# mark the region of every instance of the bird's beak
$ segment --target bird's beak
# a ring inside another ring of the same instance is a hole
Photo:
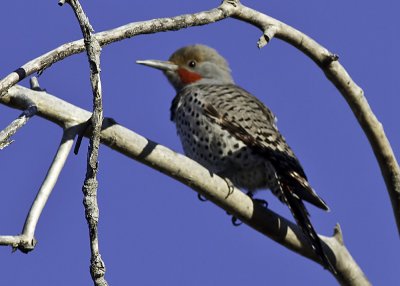
[[[139,60],[135,63],[151,67],[164,71],[175,71],[178,69],[178,65],[175,64],[169,61],[151,60]]]

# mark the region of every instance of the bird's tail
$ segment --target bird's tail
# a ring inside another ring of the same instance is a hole
[[[302,200],[296,195],[296,191],[292,189],[291,185],[284,177],[280,177],[278,173],[278,180],[279,186],[281,193],[281,197],[284,202],[289,208],[294,218],[309,242],[317,256],[321,259],[325,267],[325,268],[329,269],[332,273],[336,273],[335,268],[324,251],[321,240],[313,227],[309,218],[309,214]]]

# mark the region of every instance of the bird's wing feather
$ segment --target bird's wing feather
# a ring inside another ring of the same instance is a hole
[[[252,149],[266,157],[272,164],[280,176],[284,176],[286,181],[292,186],[293,194],[300,199],[305,200],[324,210],[328,210],[328,206],[315,192],[308,183],[307,178],[298,160],[278,130],[275,124],[276,119],[272,112],[260,101],[249,93],[236,85],[223,85],[219,86],[205,85],[200,88],[207,94],[207,88],[212,89],[214,93],[216,88],[220,88],[219,95],[208,102],[204,107],[204,111],[206,115],[243,142]]]
[[[275,118],[271,111],[256,98],[244,90],[234,85],[226,85],[219,87],[225,91],[220,91],[218,97],[213,97],[204,107],[205,114],[224,129],[228,130],[231,134],[245,143],[246,145],[265,157],[271,162],[275,169],[278,183],[282,199],[288,206],[297,223],[309,240],[315,252],[321,259],[326,267],[335,273],[335,269],[323,250],[322,243],[313,227],[309,218],[309,214],[302,200],[305,200],[323,209],[327,210],[328,208],[324,201],[316,194],[309,184],[306,176],[298,160],[275,125]],[[211,88],[202,86],[202,90],[207,94],[206,88]]]

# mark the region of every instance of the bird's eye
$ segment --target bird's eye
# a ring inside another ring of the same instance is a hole
[[[192,60],[188,62],[188,66],[192,68],[194,68],[196,65],[196,61]]]

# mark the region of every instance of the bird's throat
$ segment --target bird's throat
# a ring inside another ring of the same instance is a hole
[[[201,79],[202,78],[198,73],[192,72],[184,68],[178,68],[177,72],[183,84],[190,84],[195,82]]]

